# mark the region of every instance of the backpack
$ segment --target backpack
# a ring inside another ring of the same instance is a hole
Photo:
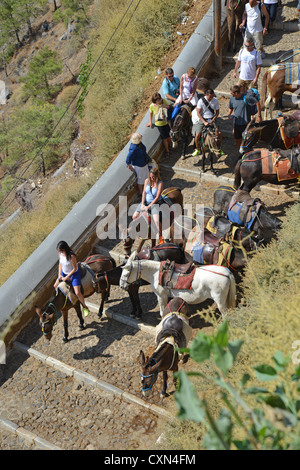
[[[246,104],[250,107],[251,107],[251,114],[253,115],[257,113],[257,108],[256,104],[260,99],[260,94],[259,94],[257,89],[253,88],[250,88],[244,95],[243,99]]]

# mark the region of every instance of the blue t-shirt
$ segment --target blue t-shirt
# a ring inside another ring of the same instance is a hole
[[[142,143],[138,144],[138,145],[131,143],[129,149],[129,151],[126,158],[126,164],[129,165],[129,164],[140,167],[144,167],[147,163],[147,157],[146,148],[144,144]]]
[[[178,92],[176,95],[176,91],[180,92],[179,91],[180,83],[180,79],[176,76],[174,74],[173,81],[170,81],[166,76],[164,80],[163,79],[162,88],[163,94],[166,96],[168,94],[175,98],[177,98],[179,94]]]

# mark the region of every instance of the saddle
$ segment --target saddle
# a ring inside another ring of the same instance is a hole
[[[249,230],[251,230],[251,227],[262,205],[261,201],[256,198],[247,197],[249,195],[241,194],[243,201],[239,201],[239,193],[236,193],[231,199],[227,213],[227,218],[233,223],[244,226]]]
[[[170,289],[190,289],[194,276],[196,268],[191,262],[184,264],[178,264],[173,261],[167,260],[165,261],[161,261],[160,265],[159,274],[159,283],[162,287],[166,287]]]
[[[187,347],[192,335],[192,329],[189,324],[187,320],[181,318],[179,313],[172,312],[165,316],[160,323],[156,326],[156,346],[160,345],[164,341],[168,341],[169,337],[173,337],[177,347],[182,348]]]
[[[300,170],[298,162],[297,155],[293,152],[285,150],[278,150],[270,151],[266,149],[261,149],[262,167],[262,173],[266,175],[277,175],[278,181],[283,181],[296,178],[300,175]]]
[[[208,231],[209,231],[219,239],[227,241],[231,241],[236,239],[237,232],[239,229],[239,227],[223,216],[219,215],[213,215],[209,220],[206,227]]]
[[[223,240],[220,240],[208,231],[206,230],[204,233],[204,243],[196,245],[192,251],[193,253],[193,258],[194,262],[202,265],[213,264],[221,266],[227,266],[230,261],[231,253],[232,255],[233,246],[229,243]]]
[[[95,278],[95,274],[93,270],[87,264],[83,262],[79,262],[78,265],[81,275],[81,291],[83,295],[87,292],[92,284],[92,282]],[[60,290],[68,298],[74,306],[77,302],[78,298],[75,293],[71,281],[61,281],[56,289]]]

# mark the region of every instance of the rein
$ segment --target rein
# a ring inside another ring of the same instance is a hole
[[[216,274],[229,278],[229,276],[225,274],[211,270],[212,269],[208,269],[205,267],[210,265],[205,265],[207,266],[199,266],[200,269],[205,269],[203,270],[211,272],[215,274]],[[212,264],[211,266],[213,266]]]

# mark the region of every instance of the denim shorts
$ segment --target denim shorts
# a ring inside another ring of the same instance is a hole
[[[78,268],[76,272],[70,277],[73,287],[76,286],[80,286],[81,284],[81,278],[80,269]],[[62,277],[66,277],[68,275],[61,271],[61,275]]]

